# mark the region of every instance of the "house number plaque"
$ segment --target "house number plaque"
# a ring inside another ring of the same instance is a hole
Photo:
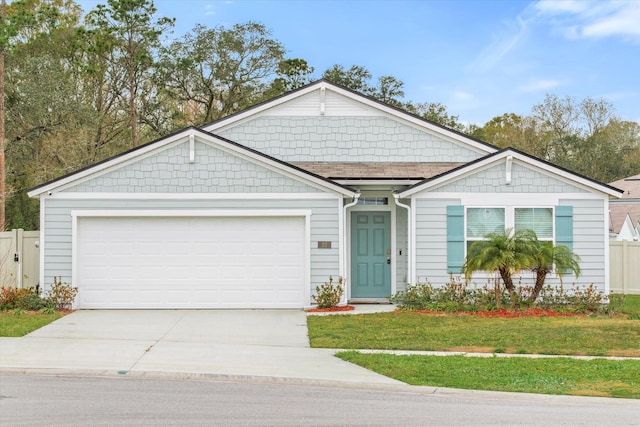
[[[321,249],[331,249],[331,241],[318,241],[318,248]]]

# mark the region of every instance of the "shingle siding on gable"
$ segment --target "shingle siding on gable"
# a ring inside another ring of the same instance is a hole
[[[434,192],[495,193],[587,193],[587,191],[517,163],[514,163],[512,167],[512,177],[511,184],[507,185],[505,181],[506,167],[504,163],[501,163],[446,185],[430,190]]]
[[[182,143],[161,152],[75,186],[65,191],[74,192],[186,193],[298,193],[321,192],[321,190],[305,184],[203,143],[195,143],[195,163],[189,163],[189,143]]]
[[[341,161],[368,162],[382,161],[387,162],[410,162],[419,160],[425,162],[466,162],[474,160],[486,154],[426,132],[385,117],[279,117],[267,116],[257,118],[217,132],[219,135],[288,162],[322,161],[331,162]]]

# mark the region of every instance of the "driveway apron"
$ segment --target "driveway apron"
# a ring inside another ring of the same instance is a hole
[[[64,373],[97,372],[103,374],[123,375],[196,374],[230,377],[286,378],[290,379],[356,383],[403,384],[396,381],[335,358],[330,350],[309,348],[305,313],[297,310],[78,310],[22,338],[0,338],[0,369],[6,371],[48,371]]]

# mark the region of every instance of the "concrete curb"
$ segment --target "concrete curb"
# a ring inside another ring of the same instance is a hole
[[[506,353],[490,353],[468,352],[427,351],[407,350],[393,350],[371,349],[329,349],[334,354],[342,352],[354,351],[365,354],[381,354],[404,355],[437,356],[454,356],[477,357],[492,358],[490,357],[509,358],[568,358],[580,360],[615,360],[617,361],[632,360],[640,361],[640,357],[595,356],[558,355],[544,354],[528,354]]]

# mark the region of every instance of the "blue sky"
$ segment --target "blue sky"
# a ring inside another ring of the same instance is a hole
[[[529,114],[533,105],[543,101],[546,93],[574,97],[579,101],[585,97],[604,98],[613,103],[620,119],[640,121],[640,0],[622,1],[581,0],[575,1],[492,1],[470,0],[459,1],[347,0],[227,0],[154,0],[160,16],[176,17],[176,25],[172,38],[179,37],[199,23],[212,27],[220,25],[227,27],[252,20],[260,22],[272,31],[272,37],[285,45],[289,57],[303,58],[316,69],[316,77],[333,64],[366,66],[374,76],[391,75],[405,82],[405,100],[442,103],[463,122],[483,124],[493,117],[509,112]],[[79,0],[85,11],[104,1]]]

